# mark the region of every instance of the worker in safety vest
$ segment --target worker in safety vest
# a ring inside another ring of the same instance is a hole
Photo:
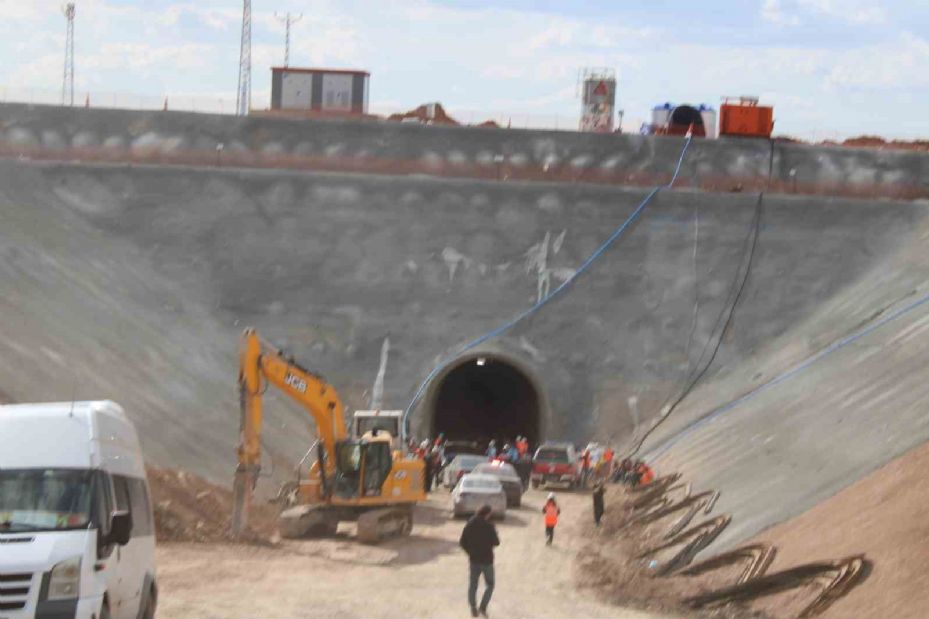
[[[640,461],[636,468],[637,484],[635,485],[644,486],[650,484],[654,479],[654,471],[644,462]]]
[[[528,440],[524,437],[518,437],[516,443],[517,449],[519,453],[519,457],[521,458],[526,456],[529,449],[529,445]]]
[[[604,451],[602,458],[605,466],[606,473],[608,476],[612,475],[613,470],[614,452],[611,447],[607,447]]]
[[[558,507],[554,493],[549,493],[545,504],[542,509],[544,516],[545,531],[547,540],[545,545],[551,545],[553,542],[555,528],[557,524],[560,513],[560,508]]]

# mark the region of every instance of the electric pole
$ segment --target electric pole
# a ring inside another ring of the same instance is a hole
[[[300,14],[293,18],[289,12],[285,16],[281,16],[275,13],[275,17],[280,21],[285,24],[285,44],[284,67],[289,67],[290,38],[292,24],[299,22],[304,15]]]
[[[65,56],[61,103],[64,105],[67,103],[73,107],[74,103],[74,33],[75,3],[71,2],[61,8],[67,20],[67,30],[65,48]]]
[[[241,36],[240,59],[236,109],[237,115],[244,116],[248,114],[250,109],[251,87],[251,0],[243,0],[243,15]]]

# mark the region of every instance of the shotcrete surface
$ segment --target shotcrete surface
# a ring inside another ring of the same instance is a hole
[[[154,464],[185,468],[222,481],[232,474],[237,426],[236,339],[243,326],[252,325],[335,384],[351,409],[367,407],[384,337],[391,341],[384,402],[402,408],[437,361],[524,309],[563,281],[640,203],[646,190],[604,186],[160,166],[70,164],[0,161],[0,331],[0,391],[18,401],[103,397],[120,400],[141,429],[147,455]],[[926,401],[927,311],[916,309],[710,422],[694,426],[702,417],[857,329],[926,293],[926,203],[871,201],[680,190],[662,192],[614,247],[561,298],[486,348],[519,361],[542,392],[545,435],[582,442],[595,437],[629,445],[643,433],[719,342],[719,328],[739,287],[743,288],[718,353],[701,383],[645,444],[665,470],[680,470],[699,486],[722,490],[718,509],[734,515],[720,545],[730,545],[802,511],[929,436],[921,404]],[[267,447],[280,475],[304,452],[310,432],[305,416],[277,398],[269,408]],[[420,406],[414,417],[414,433],[427,433],[429,411]],[[743,286],[740,275],[750,256],[752,265]]]

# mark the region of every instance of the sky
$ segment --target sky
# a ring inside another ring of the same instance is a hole
[[[291,65],[363,69],[371,72],[370,99],[372,111],[398,111],[436,100],[473,122],[486,117],[512,116],[515,125],[549,117],[569,125],[579,117],[578,72],[585,67],[610,67],[618,73],[618,102],[629,128],[636,129],[656,104],[668,102],[718,105],[724,95],[754,95],[775,107],[776,133],[807,138],[869,134],[890,137],[929,137],[929,0],[701,0],[697,3],[666,0],[253,0],[253,108],[267,108],[270,100],[270,67],[283,64],[284,28],[276,13],[303,14],[292,30]],[[242,2],[234,0],[76,0],[76,97],[81,101],[90,92],[92,101],[132,106],[134,101],[215,101],[232,112],[237,82]],[[0,0],[0,100],[38,100],[60,93],[64,54],[65,21],[59,0]]]

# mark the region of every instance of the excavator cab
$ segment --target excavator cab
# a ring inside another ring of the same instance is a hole
[[[382,487],[388,476],[392,467],[391,444],[384,441],[346,440],[336,444],[337,463],[333,487],[334,495],[344,499],[348,499],[360,496],[380,496]]]

